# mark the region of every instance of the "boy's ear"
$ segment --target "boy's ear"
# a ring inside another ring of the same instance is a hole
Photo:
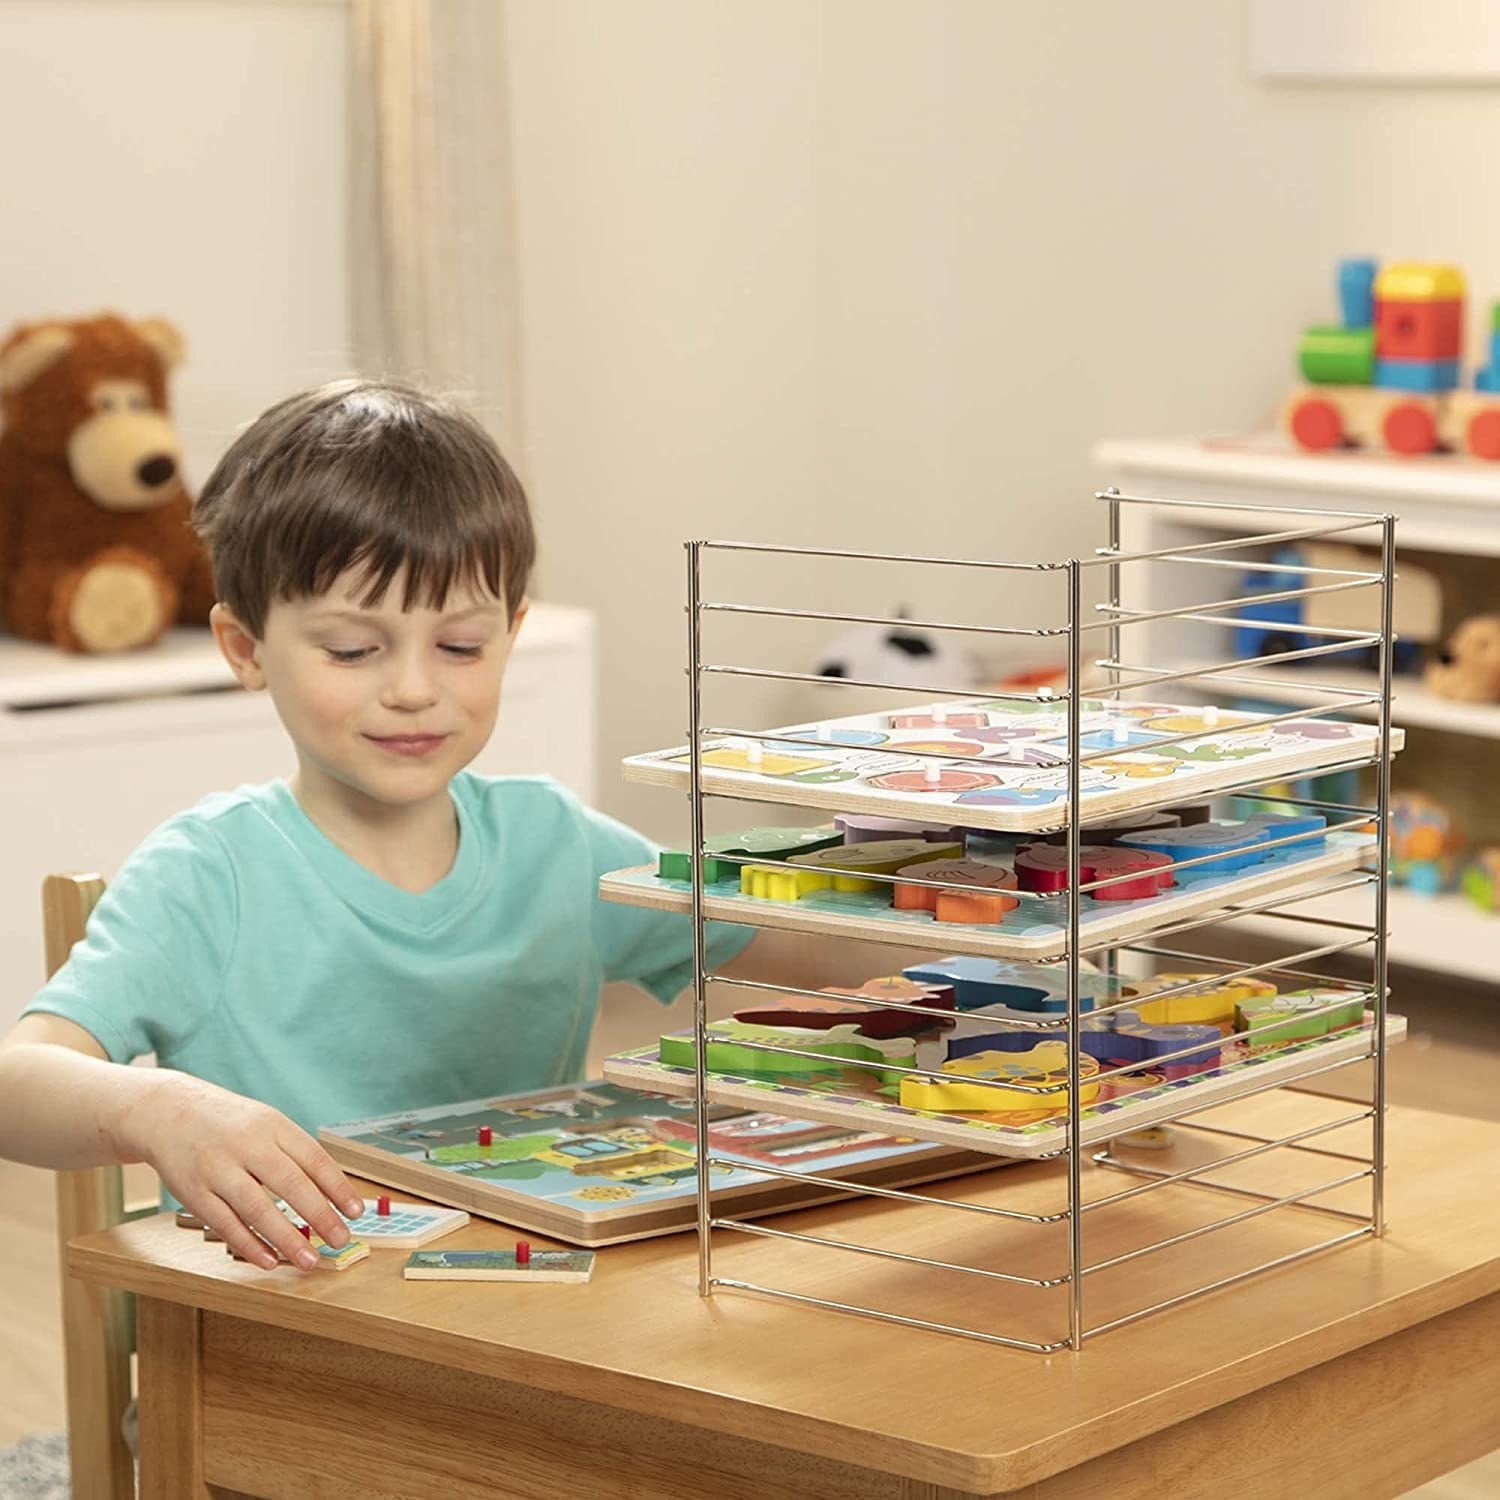
[[[210,625],[222,654],[241,685],[252,692],[265,688],[265,675],[258,658],[259,642],[224,603],[215,603],[210,613]]]
[[[507,633],[513,643],[526,616],[529,609],[529,598],[524,596],[516,608]]]

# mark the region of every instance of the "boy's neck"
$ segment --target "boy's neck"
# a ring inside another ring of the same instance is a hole
[[[367,870],[400,889],[420,894],[441,880],[452,868],[457,852],[459,832],[456,812],[448,792],[420,803],[394,806],[381,803],[301,767],[289,780],[291,792],[310,821],[334,844]]]

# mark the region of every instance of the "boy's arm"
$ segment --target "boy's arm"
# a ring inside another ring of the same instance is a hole
[[[183,1073],[165,1069],[132,1067],[111,1062],[95,1037],[75,1023],[47,1013],[25,1015],[0,1043],[0,1156],[47,1168],[66,1169],[149,1162],[178,1201],[216,1231],[236,1254],[269,1270],[278,1263],[264,1242],[306,1270],[316,1265],[316,1256],[272,1199],[281,1196],[328,1243],[341,1246],[349,1235],[333,1204],[353,1218],[363,1211],[363,1202],[321,1146],[278,1111]]]

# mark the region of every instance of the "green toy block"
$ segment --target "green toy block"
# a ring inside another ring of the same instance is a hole
[[[706,1066],[712,1072],[762,1079],[812,1079],[836,1073],[841,1059],[915,1067],[915,1045],[911,1038],[876,1039],[862,1035],[853,1024],[821,1030],[767,1026],[732,1020],[714,1023],[709,1035]],[[694,1033],[678,1032],[661,1036],[659,1058],[662,1063],[690,1069],[695,1063]],[[827,1061],[739,1044],[747,1042],[790,1048],[818,1054]],[[901,1073],[870,1070],[868,1075],[886,1086],[900,1081]]]
[[[1375,334],[1373,328],[1349,329],[1330,326],[1313,326],[1304,331],[1298,343],[1298,363],[1305,380],[1315,384],[1368,385],[1373,384],[1375,369]]]
[[[1314,990],[1309,989],[1270,997],[1255,997],[1236,1004],[1235,1030],[1246,1035],[1250,1046],[1276,1047],[1295,1041],[1318,1037],[1359,1025],[1365,1009],[1365,997],[1361,994],[1328,989]]]
[[[777,827],[755,828],[732,834],[711,837],[703,841],[709,853],[704,862],[704,884],[739,880],[740,867],[752,858],[783,860],[790,856],[842,845],[844,836],[837,830],[824,827]],[[658,857],[658,878],[691,881],[691,867],[688,853],[684,851],[663,851]]]

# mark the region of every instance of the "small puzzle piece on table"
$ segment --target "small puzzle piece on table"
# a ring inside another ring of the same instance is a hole
[[[395,1202],[383,1195],[376,1199],[365,1199],[365,1213],[348,1224],[351,1235],[365,1241],[374,1248],[412,1249],[463,1228],[469,1221],[469,1215],[463,1210],[419,1203]]]
[[[413,1280],[470,1280],[520,1282],[539,1284],[577,1284],[589,1281],[594,1265],[594,1253],[586,1250],[551,1250],[531,1249],[524,1241],[512,1250],[488,1249],[415,1251],[403,1266],[403,1278]]]

